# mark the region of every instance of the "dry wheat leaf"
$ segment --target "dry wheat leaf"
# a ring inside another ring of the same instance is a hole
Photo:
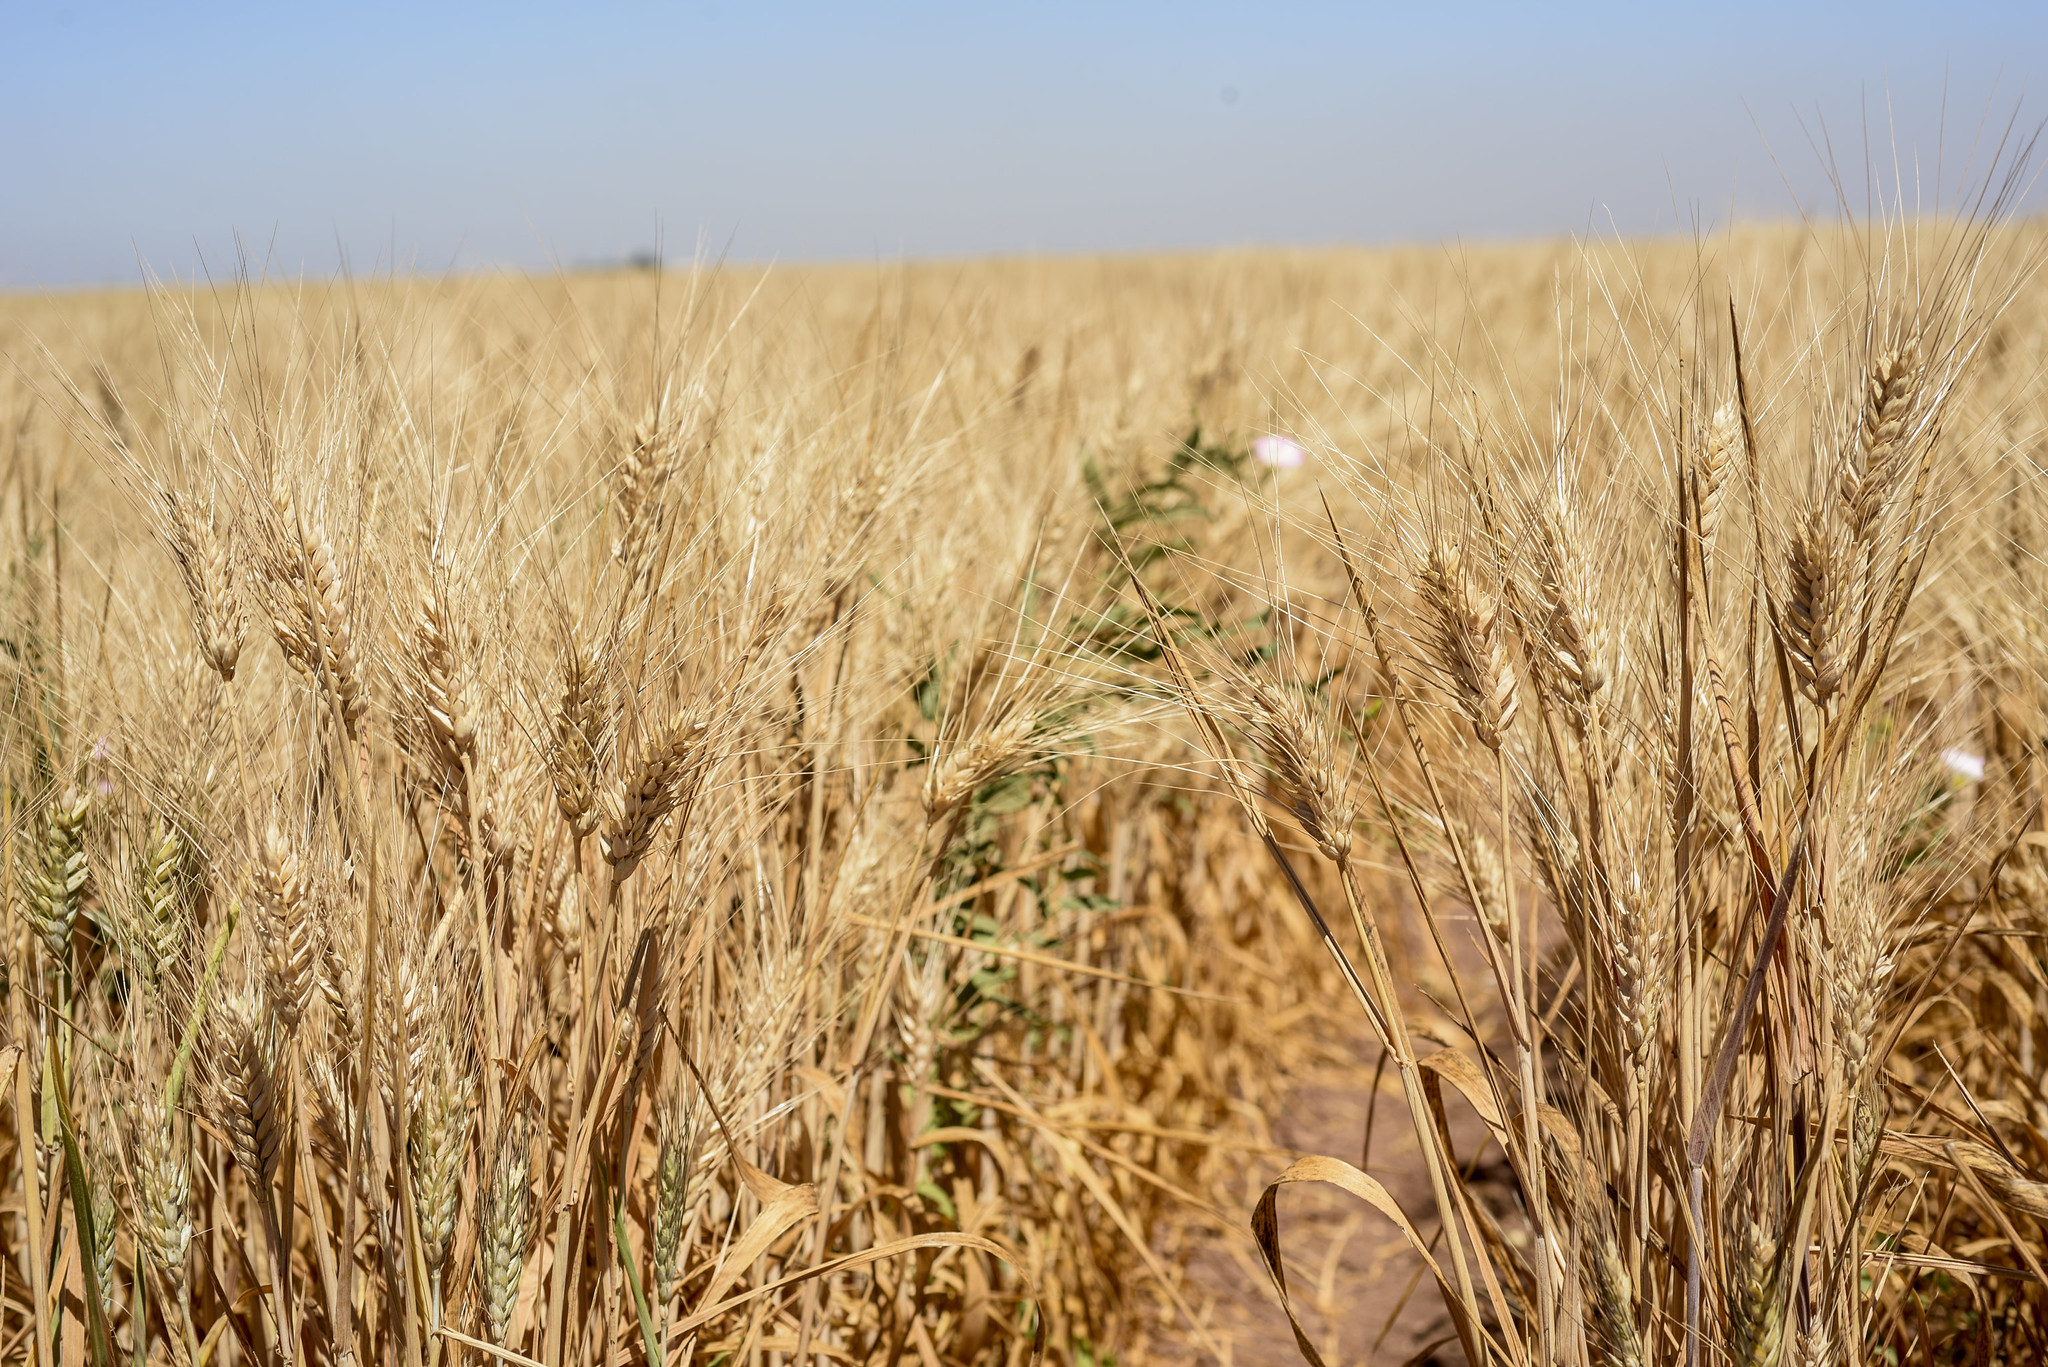
[[[1319,1155],[1298,1160],[1266,1186],[1252,1214],[1252,1229],[1259,1251],[1294,1333],[1299,1350],[1313,1367],[1324,1367],[1324,1360],[1311,1343],[1295,1312],[1287,1287],[1282,1263],[1276,1198],[1282,1185],[1307,1182],[1329,1184],[1364,1201],[1394,1222],[1452,1304],[1459,1295],[1433,1256],[1428,1242],[1422,1238],[1393,1196],[1378,1181],[1344,1161]]]
[[[784,1184],[735,1155],[734,1161],[746,1186],[764,1207],[737,1240],[723,1253],[699,1301],[700,1306],[714,1304],[779,1237],[818,1212],[817,1190],[813,1184]]]

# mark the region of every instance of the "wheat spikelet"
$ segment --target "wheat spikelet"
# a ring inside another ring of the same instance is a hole
[[[597,766],[606,727],[601,669],[589,648],[573,644],[564,654],[560,702],[550,721],[546,763],[560,813],[578,839],[594,831],[599,819]]]
[[[276,1170],[288,1103],[278,1065],[278,1043],[262,1001],[239,994],[223,1002],[216,1044],[217,1087],[233,1154],[253,1189],[266,1193]]]
[[[528,1107],[519,1104],[510,1112],[497,1143],[479,1217],[478,1273],[481,1284],[485,1324],[491,1340],[505,1345],[517,1307],[519,1286],[532,1224],[531,1162],[532,1124]]]
[[[655,831],[668,814],[689,795],[708,757],[709,721],[700,715],[684,711],[641,746],[616,797],[611,800],[602,839],[604,855],[612,866],[615,880],[622,882],[634,871],[650,847]]]
[[[1728,1321],[1728,1350],[1733,1367],[1774,1367],[1784,1343],[1784,1305],[1779,1294],[1776,1243],[1761,1224],[1750,1220],[1731,1258],[1727,1291]]]
[[[1038,718],[1028,710],[1013,706],[992,720],[986,719],[949,743],[942,742],[930,762],[920,798],[929,821],[936,822],[951,814],[983,787],[1015,771],[1021,762],[1037,751]]]
[[[87,793],[75,789],[55,798],[42,817],[40,839],[33,839],[24,831],[19,879],[24,918],[39,937],[53,965],[62,966],[67,963],[82,892],[91,874],[84,846],[84,826],[90,803]]]
[[[286,540],[271,554],[268,566],[273,632],[288,661],[322,690],[330,688],[352,739],[358,738],[360,723],[368,708],[347,590],[333,546],[323,534],[309,528],[294,507],[286,516]]]
[[[1847,1168],[1851,1194],[1860,1193],[1871,1171],[1882,1141],[1885,1116],[1885,1092],[1881,1078],[1873,1076],[1857,1089],[1851,1112],[1850,1139]]]
[[[1321,710],[1311,705],[1301,690],[1282,686],[1266,679],[1255,678],[1242,681],[1235,702],[1241,726],[1255,739],[1272,770],[1282,799],[1325,858],[1341,863],[1350,853],[1356,814],[1337,761],[1334,737]]]
[[[266,1001],[287,1033],[295,1033],[311,1001],[314,984],[317,921],[312,908],[310,890],[300,862],[274,823],[268,828],[260,858],[256,862],[252,888],[259,917],[259,932],[264,952]]]
[[[1907,426],[1919,401],[1923,372],[1919,338],[1911,337],[1896,349],[1876,357],[1867,373],[1855,434],[1843,459],[1837,489],[1848,518],[1850,536],[1859,546],[1871,540],[1897,481],[1900,462],[1906,448]]]
[[[138,880],[139,915],[135,937],[144,977],[153,986],[159,987],[176,962],[185,937],[185,909],[191,877],[189,848],[175,826],[159,819],[151,823]]]
[[[1806,696],[1823,709],[1840,689],[1843,681],[1843,641],[1846,567],[1842,540],[1824,510],[1809,509],[1796,525],[1787,554],[1789,586],[1784,621],[1789,657]]]
[[[421,1080],[421,1095],[411,1114],[410,1159],[422,1254],[430,1273],[438,1274],[446,1257],[454,1229],[475,1090],[474,1080],[457,1066],[453,1048],[442,1035],[432,1048],[426,1077]]]
[[[1722,523],[1722,495],[1742,437],[1739,411],[1733,399],[1722,402],[1708,423],[1696,460],[1697,498],[1696,518],[1703,562],[1711,573],[1715,543]]]
[[[189,1210],[190,1175],[177,1146],[170,1119],[160,1100],[145,1087],[131,1110],[131,1163],[135,1205],[134,1232],[137,1243],[159,1268],[173,1277],[181,1276],[193,1233]]]
[[[226,682],[232,682],[247,629],[247,613],[237,589],[232,558],[210,524],[189,501],[172,490],[164,490],[162,532],[177,563],[192,606],[194,632],[202,659]]]
[[[1419,575],[1420,595],[1436,620],[1433,641],[1438,664],[1450,680],[1454,695],[1482,745],[1498,751],[1518,706],[1516,683],[1496,602],[1474,581],[1457,547],[1441,537],[1433,543]]]

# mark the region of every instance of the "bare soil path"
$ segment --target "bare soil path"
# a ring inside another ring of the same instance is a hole
[[[1440,1296],[1400,1232],[1378,1212],[1339,1190],[1317,1184],[1291,1184],[1279,1197],[1279,1222],[1289,1288],[1304,1330],[1326,1363],[1392,1367],[1461,1361]],[[1368,1040],[1359,1043],[1364,1067],[1322,1071],[1298,1080],[1274,1129],[1274,1144],[1300,1153],[1330,1155],[1358,1165],[1365,1159],[1368,1112],[1373,1133],[1367,1171],[1383,1183],[1427,1238],[1435,1228],[1434,1202],[1392,1065],[1378,1079],[1378,1105],[1371,1105],[1378,1046]],[[1242,1238],[1203,1237],[1190,1260],[1189,1299],[1202,1315],[1227,1367],[1294,1367],[1304,1361],[1249,1236],[1249,1214],[1263,1188],[1290,1160],[1274,1153],[1252,1160],[1231,1206],[1243,1215]],[[1469,1159],[1475,1138],[1452,1109],[1461,1158]],[[1191,1341],[1186,1345],[1190,1361],[1204,1357]]]

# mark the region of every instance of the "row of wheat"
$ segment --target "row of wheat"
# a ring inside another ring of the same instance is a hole
[[[1276,1203],[1285,1183],[1332,1183],[1395,1220],[1442,1296],[1444,1334],[1472,1363],[1938,1361],[1963,1350],[2016,1362],[2041,1353],[2043,1110],[2033,1039],[2041,982],[2042,730],[2036,560],[2029,513],[1993,513],[2040,478],[2012,405],[2038,405],[2036,371],[1987,404],[1986,350],[2032,267],[1974,224],[1924,236],[1895,225],[1863,239],[1847,296],[1797,329],[1799,349],[1775,366],[1745,352],[1765,321],[1704,290],[1597,361],[1580,352],[1550,413],[1439,400],[1402,459],[1346,462],[1306,546],[1275,540],[1255,585],[1295,620],[1263,657],[1178,632],[1147,593],[1179,698],[1220,775],[1324,943],[1400,1086],[1434,1208],[1403,1211],[1376,1176],[1329,1156],[1300,1160],[1267,1188],[1252,1218],[1277,1294],[1290,1302]],[[1403,900],[1419,910],[1435,963],[1419,1000],[1385,947]],[[1484,1121],[1478,1142],[1459,1152],[1446,1096]],[[1505,1193],[1474,1176],[1491,1149],[1510,1171]],[[1317,1341],[1288,1304],[1301,1353],[1320,1363]],[[1961,633],[1991,659],[1957,659],[1958,596]]]
[[[265,350],[274,301],[246,290],[222,327],[164,295],[168,379],[142,399],[106,368],[82,390],[31,388],[16,435],[8,776],[13,1207],[7,1341],[36,1360],[617,1362],[784,1356],[1016,1360],[1132,1338],[1179,1279],[1158,1230],[1231,1121],[1234,1058],[1201,1042],[1231,1028],[1222,995],[1188,988],[1199,876],[1171,865],[1184,820],[1155,795],[1088,791],[1081,737],[1133,703],[1128,686],[1073,671],[1043,603],[1050,531],[1040,517],[963,548],[996,564],[904,566],[929,550],[904,505],[958,435],[928,436],[933,390],[896,379],[889,344],[869,342],[821,406],[799,413],[720,393],[715,347],[685,321],[660,338],[645,400],[541,389],[514,347],[454,384],[470,412],[428,412],[447,392],[357,317],[332,336],[285,308],[286,344]],[[112,531],[98,546],[68,519],[92,489]],[[36,460],[38,441],[87,453],[84,472]]]

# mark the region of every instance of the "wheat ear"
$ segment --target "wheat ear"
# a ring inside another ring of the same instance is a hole
[[[1896,349],[1878,356],[1867,373],[1856,429],[1842,463],[1838,482],[1840,498],[1848,516],[1850,536],[1861,547],[1873,539],[1894,488],[1907,445],[1908,425],[1919,402],[1924,374],[1919,339],[1913,336]]]
[[[547,769],[561,815],[577,839],[590,835],[599,820],[597,766],[606,724],[601,668],[589,648],[573,643],[564,656],[560,699],[549,725],[545,756]]]
[[[1262,677],[1241,681],[1234,701],[1240,724],[1257,743],[1271,768],[1280,796],[1323,856],[1335,863],[1343,862],[1351,850],[1356,811],[1339,765],[1332,730],[1299,689],[1285,687]]]
[[[681,444],[679,427],[670,408],[664,403],[651,405],[635,427],[615,479],[614,507],[619,535],[613,549],[615,557],[635,580],[643,573],[664,519],[663,495],[676,467]]]
[[[475,1080],[458,1066],[454,1050],[444,1036],[438,1036],[429,1060],[421,1092],[411,1112],[410,1164],[423,1258],[430,1274],[438,1284],[454,1230],[460,1197],[460,1184],[475,1098]]]
[[[1779,1293],[1776,1243],[1761,1225],[1750,1221],[1733,1260],[1727,1294],[1728,1310],[1728,1347],[1731,1367],[1774,1367],[1784,1344],[1784,1303]]]
[[[147,983],[158,989],[176,964],[186,933],[185,908],[191,879],[190,850],[174,824],[158,819],[151,823],[138,881],[141,916],[135,930],[137,952]]]
[[[321,688],[331,690],[351,739],[359,739],[359,725],[369,706],[356,646],[350,599],[333,546],[324,535],[308,527],[295,508],[287,515],[291,542],[271,558],[270,568],[273,631],[289,663]]]
[[[247,612],[237,588],[233,559],[225,542],[191,502],[174,491],[166,490],[163,495],[164,513],[162,531],[180,571],[192,607],[194,632],[202,659],[227,683],[233,680],[247,629]]]
[[[532,1229],[531,1153],[533,1128],[525,1105],[514,1105],[499,1136],[481,1212],[478,1269],[486,1328],[493,1342],[505,1344],[516,1312],[519,1288]]]
[[[1458,548],[1441,537],[1432,545],[1419,575],[1420,595],[1434,617],[1436,650],[1459,705],[1481,743],[1498,752],[1518,706],[1517,687],[1497,603],[1473,578]]]
[[[1697,532],[1700,540],[1703,563],[1711,574],[1714,548],[1721,528],[1723,495],[1742,438],[1739,410],[1732,399],[1719,405],[1709,422],[1695,463]]]
[[[1804,693],[1823,709],[1842,687],[1845,589],[1848,570],[1842,538],[1824,509],[1808,508],[1796,526],[1787,552],[1788,594],[1784,621],[1788,654]]]
[[[1539,674],[1532,654],[1532,678],[1552,678],[1562,684],[1566,700],[1583,709],[1606,686],[1611,672],[1609,634],[1598,604],[1596,569],[1586,551],[1585,539],[1571,506],[1561,496],[1554,507],[1541,509],[1531,519],[1538,576],[1534,595],[1543,669]]]
[[[920,797],[929,823],[937,823],[956,811],[981,788],[1015,770],[1019,763],[1036,749],[1038,719],[1028,708],[1010,708],[993,720],[985,719],[959,737],[941,742],[929,766]]]
[[[689,796],[708,757],[709,721],[699,714],[682,712],[642,746],[611,806],[602,838],[603,850],[618,883],[629,877],[650,848],[655,831],[668,814]]]
[[[274,824],[267,831],[261,856],[257,861],[253,886],[264,953],[266,1000],[288,1035],[296,1032],[312,999],[316,954],[316,923],[308,886],[300,861]]]
[[[290,1110],[289,1077],[280,1067],[280,1041],[267,1004],[247,996],[237,996],[222,1003],[216,1056],[219,1094],[230,1146],[261,1216],[272,1260],[272,1293],[279,1334],[279,1356],[287,1365],[293,1361],[295,1344],[288,1283],[289,1256],[280,1233],[272,1191]]]
[[[73,789],[54,800],[43,817],[40,840],[23,835],[24,855],[19,877],[23,917],[38,935],[53,965],[66,966],[73,932],[90,869],[84,845],[84,825],[91,801],[85,792]]]

